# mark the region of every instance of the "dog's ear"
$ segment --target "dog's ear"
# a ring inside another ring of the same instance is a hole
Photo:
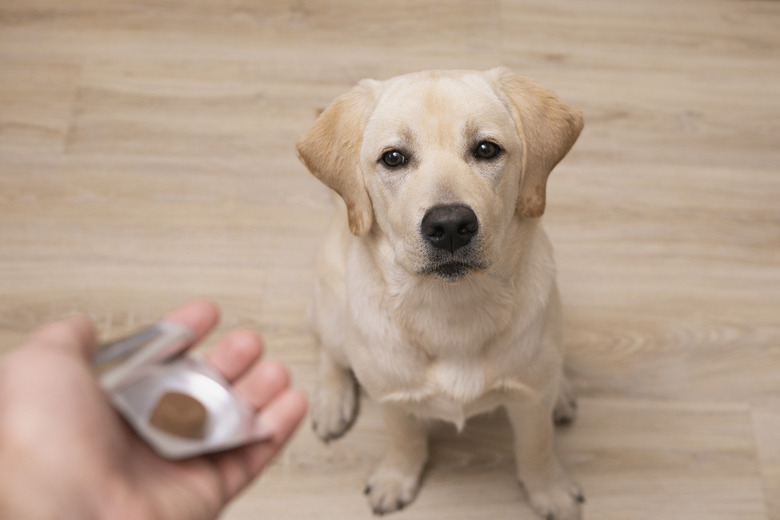
[[[529,218],[538,218],[544,213],[546,201],[546,187],[547,179],[551,171],[568,152],[576,141],[583,127],[583,119],[582,112],[565,104],[551,92],[505,68],[497,68],[488,72],[500,90],[508,99],[512,107],[514,119],[523,145],[523,169],[518,201],[517,211],[523,216]]]
[[[365,186],[362,170],[360,166],[360,154],[363,132],[368,114],[374,104],[378,82],[371,80],[363,80],[349,92],[339,97],[320,114],[313,127],[303,134],[296,143],[299,157],[313,175],[339,194],[346,203],[350,229],[357,237],[366,234],[373,224],[373,211],[371,201]]]

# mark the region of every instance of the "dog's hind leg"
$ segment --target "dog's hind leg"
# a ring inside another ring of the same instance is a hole
[[[311,416],[314,430],[317,436],[324,441],[328,442],[341,436],[349,430],[357,415],[359,399],[357,385],[344,349],[344,321],[345,303],[343,271],[339,266],[337,253],[325,250],[318,261],[319,274],[314,285],[314,297],[310,318],[312,327],[318,338],[320,345],[320,355],[317,388],[312,397],[311,406]],[[328,241],[325,246],[334,248],[333,241]]]
[[[557,398],[553,413],[554,422],[558,426],[567,426],[573,423],[576,418],[577,412],[577,402],[575,393],[565,374],[562,371],[559,377],[559,385]]]
[[[318,387],[313,397],[311,414],[313,428],[318,437],[325,442],[338,438],[349,430],[357,416],[359,400],[357,384],[352,372],[335,361],[325,349],[321,349],[319,370]]]

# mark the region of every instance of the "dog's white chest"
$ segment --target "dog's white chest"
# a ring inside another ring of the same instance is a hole
[[[475,400],[483,394],[485,387],[485,376],[481,366],[460,361],[445,360],[434,363],[428,370],[428,379],[437,392],[446,396],[459,403],[469,403]]]
[[[484,369],[480,364],[463,360],[442,360],[431,363],[422,377],[420,386],[387,393],[380,398],[380,402],[390,402],[401,404],[413,413],[421,417],[438,419],[453,423],[458,429],[462,428],[469,417],[496,407],[501,403],[501,392],[487,385]]]

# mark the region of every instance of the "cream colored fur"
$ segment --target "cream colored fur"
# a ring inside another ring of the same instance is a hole
[[[526,488],[531,505],[542,517],[563,520],[580,519],[581,492],[559,463],[553,447],[553,413],[563,420],[573,416],[572,399],[562,372],[561,313],[552,248],[539,219],[544,211],[547,176],[573,145],[582,129],[582,116],[546,90],[502,68],[485,72],[431,71],[397,77],[383,82],[367,80],[333,102],[298,142],[299,155],[311,172],[341,196],[317,261],[313,321],[321,343],[320,380],[312,411],[316,433],[326,441],[344,434],[358,410],[354,376],[383,411],[390,441],[385,457],[368,482],[367,491],[374,512],[381,514],[402,508],[415,497],[427,455],[425,420],[445,420],[461,428],[469,417],[503,405],[514,430],[518,476]],[[431,207],[456,203],[473,209],[480,227],[467,246],[450,253],[433,248],[421,231],[421,221]],[[479,158],[473,150],[485,141],[498,145],[502,153],[491,159]],[[402,151],[409,161],[399,168],[388,167],[381,159],[390,150]],[[468,266],[452,277],[438,268],[452,260]]]

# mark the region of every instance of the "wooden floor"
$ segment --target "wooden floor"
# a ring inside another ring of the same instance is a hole
[[[263,331],[271,356],[291,364],[297,385],[312,390],[317,349],[306,322],[313,255],[329,209],[327,193],[298,162],[292,143],[329,101],[363,77],[383,78],[418,69],[511,67],[549,87],[585,112],[587,126],[577,146],[551,177],[546,224],[555,244],[567,314],[567,342],[573,379],[581,395],[579,422],[560,434],[559,451],[587,493],[586,519],[780,520],[780,2],[749,0],[630,1],[462,0],[455,2],[333,0],[127,1],[0,0],[0,348],[5,351],[39,323],[76,309],[89,312],[107,337],[155,319],[163,310],[193,297],[208,296],[222,304],[225,328],[245,325]],[[326,448],[304,427],[278,463],[227,512],[227,519],[370,519],[362,488],[383,447],[384,435],[375,405],[364,400],[361,415],[352,433]],[[444,425],[433,436],[431,465],[417,502],[394,519],[533,519],[514,478],[506,418],[497,414],[474,420],[460,437]]]

